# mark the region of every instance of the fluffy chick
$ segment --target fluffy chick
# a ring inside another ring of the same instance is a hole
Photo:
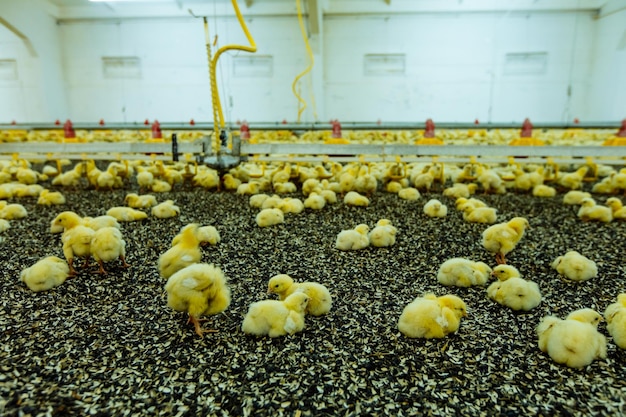
[[[598,270],[595,262],[575,251],[569,251],[564,255],[557,257],[551,264],[552,268],[556,269],[559,274],[564,276],[573,281],[585,281],[598,276]]]
[[[581,202],[581,206],[577,212],[577,216],[583,221],[598,221],[606,223],[610,223],[613,219],[612,210],[608,207],[596,204],[596,202],[591,198],[584,198]]]
[[[139,195],[135,193],[130,193],[125,196],[124,202],[130,207],[135,208],[149,208],[158,204],[155,196],[151,195]]]
[[[320,210],[324,208],[327,202],[325,198],[316,192],[311,192],[305,200],[303,204],[305,208],[309,208],[315,210]]]
[[[284,214],[282,210],[277,208],[267,208],[260,211],[256,216],[256,222],[259,227],[266,227],[273,226],[279,224],[284,223]]]
[[[529,227],[528,219],[521,217],[516,217],[507,222],[496,224],[486,229],[482,235],[482,243],[484,248],[488,251],[496,255],[496,261],[500,264],[506,263],[505,256],[514,249],[523,236],[525,229]]]
[[[344,197],[344,204],[353,206],[368,207],[370,202],[367,197],[362,195],[355,191],[349,191]]]
[[[198,227],[196,223],[183,228],[180,235],[180,241],[161,255],[158,260],[158,267],[160,275],[165,278],[168,278],[178,271],[192,264],[199,262],[201,258],[201,252],[199,248],[199,241],[196,234]]]
[[[581,368],[590,364],[597,358],[606,358],[607,349],[605,336],[596,331],[598,324],[602,318],[600,314],[590,309],[583,309],[572,312],[564,321],[554,316],[547,316],[542,319],[536,330],[538,337],[538,345],[541,351],[547,353],[556,362],[574,368]]]
[[[165,286],[168,297],[167,303],[169,307],[176,311],[189,313],[189,322],[194,324],[196,334],[202,337],[204,333],[217,331],[216,330],[202,329],[200,317],[217,314],[227,309],[231,301],[231,293],[225,276],[221,269],[211,264],[202,263],[187,266],[170,276]]]
[[[457,331],[460,325],[460,319],[466,315],[466,305],[459,297],[452,295],[446,295],[441,297],[437,297],[432,294],[426,294],[422,297],[418,297],[404,308],[398,322],[398,329],[406,336],[412,338],[443,338],[448,334]]]
[[[74,260],[76,257],[85,258],[83,268],[88,265],[91,254],[91,242],[96,232],[92,229],[82,225],[78,225],[68,230],[65,231],[62,237],[63,247],[63,252],[68,264],[70,272],[69,276],[75,276],[77,273],[73,265]]]
[[[626,220],[626,208],[620,199],[616,197],[611,197],[606,200],[607,206],[611,208],[614,221],[615,220]]]
[[[567,205],[577,205],[581,204],[582,200],[585,198],[592,198],[590,193],[577,190],[571,190],[564,194],[563,199],[563,203]]]
[[[610,304],[606,309],[604,313],[604,317],[607,323],[607,330],[612,337],[616,345],[622,349],[626,349],[626,293],[618,294],[617,302]]]
[[[173,200],[167,200],[151,208],[151,214],[155,217],[162,219],[175,217],[180,214],[180,208],[176,205],[175,205]]]
[[[370,245],[377,247],[388,247],[394,245],[396,240],[397,228],[393,226],[391,221],[387,219],[379,219],[375,227],[369,232],[368,236]]]
[[[124,268],[128,268],[130,265],[125,262],[125,251],[126,243],[123,239],[121,231],[114,227],[105,227],[95,231],[91,243],[91,254],[98,263],[100,268],[99,269],[99,274],[108,274],[104,268],[104,262],[109,262],[116,259],[120,259]]]
[[[490,207],[475,207],[467,203],[461,206],[461,210],[463,211],[463,219],[468,222],[473,223],[492,224],[496,222],[497,218],[497,209]]]
[[[46,189],[43,189],[40,194],[37,201],[37,204],[42,205],[61,205],[66,203],[66,200],[62,193],[58,192],[52,192]]]
[[[9,204],[5,201],[0,201],[0,219],[10,220],[21,219],[27,217],[28,213],[24,206],[20,204]]]
[[[407,187],[402,189],[397,192],[399,198],[409,201],[415,201],[419,199],[421,195],[419,191],[415,188],[411,187]]]
[[[426,215],[430,217],[437,217],[442,218],[446,217],[447,213],[447,207],[442,202],[437,199],[431,199],[424,205],[423,210]]]
[[[69,273],[69,268],[66,262],[55,256],[49,256],[40,260],[32,266],[21,271],[20,278],[27,286],[32,291],[36,292],[48,290],[63,284],[68,277]]]
[[[359,224],[353,229],[341,231],[337,236],[335,244],[336,248],[343,250],[357,250],[366,248],[369,246],[370,242],[368,235],[369,227],[365,224]]]
[[[492,270],[488,265],[482,262],[476,262],[463,258],[451,258],[444,262],[439,268],[437,275],[438,282],[444,285],[449,286],[467,287],[484,285],[488,280]]]
[[[141,211],[128,207],[114,207],[107,210],[106,215],[113,217],[117,220],[121,222],[126,222],[139,221],[147,218],[147,214],[145,212]]]
[[[328,313],[332,306],[332,298],[329,291],[324,285],[314,282],[309,282],[295,283],[293,279],[287,274],[280,274],[271,278],[268,283],[268,292],[273,293],[278,295],[280,300],[284,300],[289,296],[297,291],[305,293],[309,296],[309,301],[306,308],[306,313],[315,316],[320,316]]]
[[[538,285],[534,282],[521,278],[519,271],[514,267],[507,265],[500,265],[493,269],[492,273],[499,280],[491,284],[487,289],[487,293],[490,298],[500,304],[517,311],[521,310],[528,311],[536,307],[541,303],[542,297]]]
[[[309,296],[302,292],[297,292],[287,297],[284,301],[274,300],[265,300],[256,302],[250,305],[242,324],[242,332],[259,336],[266,335],[270,337],[276,337],[283,336],[287,334],[294,334],[303,330],[305,323],[305,311],[309,300]]]

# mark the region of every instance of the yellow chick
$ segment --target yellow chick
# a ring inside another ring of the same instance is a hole
[[[61,205],[66,203],[66,199],[62,193],[58,192],[52,192],[46,189],[43,189],[40,194],[37,201],[37,204],[42,205]]]
[[[378,182],[375,176],[369,172],[367,166],[361,166],[357,175],[354,182],[354,190],[360,194],[364,194],[371,195],[376,191],[378,186]]]
[[[305,293],[309,298],[305,313],[315,316],[319,316],[327,314],[330,310],[332,306],[332,298],[329,291],[324,285],[314,282],[309,282],[295,283],[293,279],[288,275],[284,274],[279,274],[270,279],[268,285],[268,293],[273,293],[278,295],[280,300],[284,300],[289,296],[297,291]]]
[[[292,182],[285,182],[283,183],[274,183],[273,185],[273,191],[279,194],[288,194],[297,192],[297,186]]]
[[[83,224],[83,219],[75,213],[71,211],[64,211],[59,214],[51,221],[50,226],[50,233],[60,233],[66,230],[68,230],[76,226]]]
[[[251,182],[247,183],[241,183],[237,188],[236,194],[249,195],[259,194],[261,188],[261,184],[257,182]]]
[[[575,171],[575,172],[563,174],[558,181],[561,186],[571,190],[577,190],[582,188],[583,180],[588,171],[588,166],[583,166]]]
[[[595,262],[575,251],[569,251],[564,255],[557,257],[551,264],[552,268],[556,269],[558,273],[573,281],[585,281],[598,276],[598,270]]]
[[[120,230],[114,227],[105,227],[95,231],[93,236],[90,249],[92,255],[99,265],[99,274],[108,274],[104,268],[104,262],[109,262],[116,259],[121,259],[123,268],[128,268],[130,265],[125,262],[125,252],[126,242],[124,241]]]
[[[151,214],[155,217],[162,219],[175,217],[180,215],[180,208],[176,205],[175,205],[173,200],[167,200],[151,208]]]
[[[189,322],[194,324],[196,334],[203,338],[204,333],[213,332],[217,330],[202,329],[200,316],[214,315],[224,311],[229,307],[231,300],[231,293],[225,276],[221,269],[211,264],[201,263],[187,266],[170,276],[165,286],[168,297],[167,305],[175,311],[186,312],[189,316]]]
[[[28,214],[24,206],[20,204],[9,204],[5,201],[0,201],[0,219],[11,220],[26,218]]]
[[[506,191],[504,183],[501,177],[494,170],[481,166],[476,167],[477,178],[477,182],[481,184],[485,193],[504,194]]]
[[[161,180],[157,179],[154,179],[150,188],[152,192],[161,193],[170,192],[172,189],[172,185],[166,181]]]
[[[0,219],[0,233],[4,232],[10,228],[10,224],[9,221],[2,219]]]
[[[523,236],[525,229],[529,227],[529,223],[527,219],[522,217],[516,217],[507,222],[496,224],[483,231],[482,238],[482,245],[487,251],[495,254],[497,263],[502,264],[506,263],[505,256],[514,249]]]
[[[240,185],[242,184],[241,180],[229,173],[223,175],[222,180],[225,191],[226,190],[230,191],[237,190]]]
[[[397,325],[399,330],[406,336],[412,338],[442,338],[451,333],[457,331],[460,325],[460,319],[466,315],[466,305],[459,297],[452,295],[446,295],[441,297],[437,297],[432,294],[426,294],[422,297],[418,297],[404,308]]]
[[[399,198],[409,201],[415,201],[419,199],[421,195],[419,191],[415,188],[411,187],[407,187],[402,189],[397,192]]]
[[[377,223],[375,227],[369,232],[368,236],[370,245],[377,247],[388,247],[393,245],[396,241],[397,228],[393,226],[391,221],[387,219],[380,219]]]
[[[556,189],[552,187],[546,185],[540,184],[533,186],[532,193],[532,195],[536,197],[544,198],[548,198],[555,197],[556,195]]]
[[[330,204],[334,204],[338,201],[337,197],[336,192],[330,189],[324,189],[319,192],[319,193],[326,201],[326,203]]]
[[[471,204],[467,203],[462,206],[463,215],[463,219],[468,222],[472,223],[493,224],[497,221],[497,209],[490,207],[473,207]]]
[[[477,185],[473,183],[468,184],[460,183],[456,183],[449,187],[443,190],[443,196],[449,197],[454,199],[463,198],[469,198],[473,194],[474,194],[477,188]]]
[[[438,282],[446,286],[456,286],[461,287],[480,286],[486,284],[492,271],[488,265],[482,262],[476,262],[462,258],[451,258],[444,262],[439,268],[437,275]]]
[[[481,200],[474,198],[467,198],[461,197],[456,199],[455,204],[456,209],[460,211],[463,211],[468,205],[475,208],[483,207],[487,207],[487,204]]]
[[[68,277],[69,273],[69,268],[66,262],[55,256],[49,256],[40,260],[32,266],[21,271],[20,278],[27,286],[32,291],[36,292],[48,290],[63,284]]]
[[[197,173],[193,178],[193,185],[201,187],[207,189],[212,189],[216,188],[219,189],[220,185],[220,179],[219,175],[216,170],[212,169],[205,169],[197,172]]]
[[[577,212],[577,216],[583,221],[598,221],[606,223],[610,223],[613,219],[612,210],[608,207],[596,204],[596,202],[591,198],[584,198],[581,202],[581,206]]]
[[[94,218],[90,217],[86,217],[82,218],[82,223],[83,225],[92,229],[96,231],[104,227],[114,227],[120,230],[120,225],[116,218],[106,215],[101,215],[103,216],[98,216]]]
[[[592,198],[590,193],[577,190],[571,190],[564,194],[563,199],[563,203],[567,205],[580,205],[583,199],[588,198]]]
[[[612,215],[614,220],[626,220],[626,207],[624,207],[622,202],[619,198],[615,197],[611,197],[606,200],[606,205],[612,209]]]
[[[270,196],[266,194],[254,194],[256,195],[251,195],[249,199],[249,205],[253,208],[261,209],[263,204]]]
[[[423,208],[423,212],[428,216],[432,218],[435,217],[442,218],[446,217],[447,213],[447,207],[442,202],[437,199],[431,199],[425,204]]]
[[[304,292],[296,292],[287,297],[284,301],[274,300],[265,300],[256,302],[250,305],[242,324],[242,332],[259,336],[266,335],[272,338],[300,332],[304,329],[305,321],[305,311],[310,298]]]
[[[541,351],[547,353],[556,362],[574,368],[583,368],[599,358],[604,359],[607,353],[606,338],[597,331],[597,326],[602,318],[600,314],[591,309],[583,309],[572,312],[564,321],[554,316],[548,316],[543,318],[537,327],[538,345]]]
[[[616,345],[622,349],[626,349],[626,293],[618,294],[617,302],[609,305],[604,312],[604,317],[607,322],[607,330],[612,337]]]
[[[321,187],[320,181],[315,178],[310,178],[308,179],[302,183],[302,185],[301,189],[304,196],[308,196],[311,193],[322,188]]]
[[[202,254],[199,248],[199,241],[197,235],[198,224],[190,224],[182,229],[180,236],[180,240],[173,246],[161,255],[158,260],[158,267],[160,275],[165,278],[168,278],[178,271],[192,264],[199,262]]]
[[[147,218],[147,214],[145,212],[141,211],[128,207],[123,207],[114,207],[107,210],[106,215],[113,217],[117,220],[121,222],[126,222],[139,221]]]
[[[286,214],[287,213],[298,214],[302,212],[305,208],[304,203],[300,200],[296,198],[289,198],[287,197],[282,200],[278,208]]]
[[[316,192],[311,192],[308,196],[304,201],[304,207],[315,210],[320,210],[324,208],[326,204],[326,199]]]
[[[275,194],[271,196],[264,200],[261,206],[261,209],[272,208],[278,208],[282,202],[283,200],[280,196]]]
[[[136,180],[141,190],[146,190],[151,189],[154,182],[154,175],[144,167],[137,167],[138,172],[136,176]]]
[[[336,248],[342,250],[360,250],[368,247],[370,243],[368,235],[369,227],[365,224],[359,224],[353,229],[341,231],[337,236],[335,244]]]
[[[355,191],[349,191],[344,197],[344,204],[352,206],[356,206],[365,207],[369,206],[370,201],[367,197],[362,195]]]
[[[284,216],[283,211],[277,208],[267,208],[258,213],[256,217],[256,222],[259,227],[266,227],[273,226],[279,224],[284,223]]]
[[[487,289],[487,293],[490,299],[513,310],[517,311],[521,310],[528,311],[536,307],[541,303],[542,297],[538,285],[534,282],[521,278],[519,271],[514,267],[507,265],[499,265],[493,269],[492,275],[496,276],[498,280],[490,285]]]
[[[208,244],[215,245],[220,242],[221,238],[219,233],[214,226],[203,226],[197,228],[195,233],[200,245],[204,246]],[[181,232],[174,237],[172,241],[171,245],[174,246],[180,242],[182,238],[182,233],[188,228],[192,228],[198,226],[194,224],[183,226],[185,227],[181,228]]]
[[[139,196],[138,194],[134,193],[128,193],[125,198],[124,201],[129,207],[134,208],[149,208],[158,204],[155,196],[149,195],[143,195]]]
[[[91,254],[91,242],[94,236],[95,232],[93,229],[81,225],[77,225],[68,229],[67,228],[62,237],[63,247],[63,252],[68,264],[70,272],[69,276],[74,276],[78,273],[73,266],[73,262],[76,257],[85,258],[83,268],[87,267],[88,265]]]

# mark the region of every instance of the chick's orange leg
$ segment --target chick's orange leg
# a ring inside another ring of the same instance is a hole
[[[68,275],[69,277],[73,277],[77,275],[77,271],[75,269],[73,265],[73,258],[70,258],[66,261],[68,262],[69,270],[70,271]]]
[[[131,266],[125,261],[125,257],[124,256],[120,256],[120,260],[122,261],[122,266],[125,268],[127,268]]]
[[[194,325],[196,334],[203,338],[204,333],[213,333],[217,332],[217,330],[211,329],[202,329],[201,324],[201,322],[207,321],[207,319],[199,319],[191,315],[189,315],[188,323],[193,323]]]
[[[98,273],[103,275],[107,275],[107,273],[105,269],[104,270],[104,265],[102,260],[98,260],[98,263],[100,267]]]
[[[497,253],[496,256],[496,260],[497,264],[502,265],[502,264],[506,264],[506,262],[504,254],[500,253]]]

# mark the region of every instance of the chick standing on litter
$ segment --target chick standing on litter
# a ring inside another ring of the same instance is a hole
[[[49,256],[40,260],[32,266],[21,271],[20,275],[20,279],[27,285],[29,289],[35,292],[44,291],[48,290],[63,284],[69,275],[69,268],[66,262],[55,256]]]
[[[309,301],[309,296],[302,292],[296,292],[288,296],[284,301],[274,300],[265,300],[256,302],[250,305],[242,324],[242,332],[259,336],[266,335],[273,337],[283,336],[287,334],[291,335],[300,332],[304,329],[306,308]]]
[[[108,274],[104,268],[104,262],[109,262],[116,259],[120,259],[124,268],[128,268],[130,265],[126,263],[125,256],[126,252],[125,251],[126,243],[123,239],[121,231],[114,227],[104,227],[95,232],[91,242],[91,254],[98,263],[100,268],[99,271],[100,274]]]
[[[397,228],[393,226],[391,221],[387,219],[379,219],[375,227],[369,232],[368,236],[370,245],[376,247],[388,247],[394,245],[396,241]]]
[[[585,281],[598,276],[598,270],[595,262],[575,251],[569,251],[564,255],[557,257],[551,264],[552,268],[556,269],[558,273],[573,281]]]
[[[523,236],[525,229],[529,228],[529,223],[527,219],[522,217],[516,217],[509,221],[493,225],[486,229],[482,235],[482,243],[486,250],[496,255],[496,263],[501,264],[506,263],[505,256],[514,249]]]
[[[460,319],[467,315],[465,303],[459,297],[452,295],[445,295],[437,298],[434,294],[426,294],[422,297],[418,297],[404,308],[398,322],[398,329],[406,336],[412,338],[442,338],[451,333],[457,331],[460,325]]]
[[[535,282],[523,279],[517,269],[509,265],[500,265],[493,269],[492,275],[496,276],[498,280],[490,285],[487,289],[488,297],[500,304],[517,311],[519,310],[528,311],[538,306],[541,302],[542,296],[538,286]]]
[[[449,286],[467,287],[484,285],[489,279],[492,269],[486,264],[482,262],[476,262],[462,258],[451,258],[444,262],[439,268],[437,275],[438,282],[444,285]]]
[[[607,330],[612,337],[616,345],[622,349],[626,349],[626,293],[618,294],[617,302],[610,304],[606,309],[604,313],[604,317],[607,323]]]
[[[548,316],[543,318],[537,327],[538,343],[540,350],[546,353],[556,362],[574,368],[581,368],[590,364],[597,358],[606,359],[607,351],[606,337],[597,331],[597,327],[602,318],[600,314],[591,309],[581,309],[570,313],[564,321],[554,316]]]
[[[165,286],[168,297],[167,305],[177,311],[188,313],[189,317],[188,323],[193,323],[196,334],[202,337],[204,333],[217,331],[215,330],[202,329],[200,317],[217,314],[227,309],[231,301],[231,295],[226,278],[221,269],[211,264],[193,264],[182,269],[170,276]]]
[[[95,233],[93,229],[82,225],[82,219],[77,215],[70,211],[59,213],[51,223],[51,231],[61,228],[64,230],[61,240],[63,244],[63,252],[68,264],[70,272],[68,276],[75,276],[77,273],[73,265],[74,257],[86,258],[83,267],[88,266],[89,259],[91,255],[91,241]]]
[[[330,311],[332,304],[332,298],[329,291],[324,285],[314,282],[309,282],[295,283],[293,279],[288,275],[284,274],[279,274],[270,279],[268,285],[268,292],[277,294],[281,300],[285,300],[289,296],[297,291],[303,292],[310,297],[305,313],[315,316],[320,316],[326,314]]]
[[[158,267],[160,275],[165,278],[168,278],[176,272],[192,264],[199,262],[201,258],[201,252],[199,248],[199,241],[197,237],[198,224],[191,224],[184,228],[181,232],[179,241],[159,257],[158,262]]]

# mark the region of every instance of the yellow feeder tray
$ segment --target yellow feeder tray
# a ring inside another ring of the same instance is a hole
[[[443,145],[444,143],[441,139],[435,138],[420,138],[422,139],[418,139],[413,143],[416,145]]]
[[[407,174],[407,164],[401,160],[401,159],[398,155],[396,158],[396,163],[389,168],[389,178],[392,180],[400,180],[406,178]]]
[[[615,136],[610,138],[603,142],[603,146],[626,146],[626,137],[619,137]]]
[[[512,140],[509,144],[511,146],[543,146],[546,144],[541,140],[536,138],[528,137],[520,137],[520,138]]]
[[[329,138],[325,140],[324,139],[324,144],[348,144],[351,142],[347,139],[343,138]]]

